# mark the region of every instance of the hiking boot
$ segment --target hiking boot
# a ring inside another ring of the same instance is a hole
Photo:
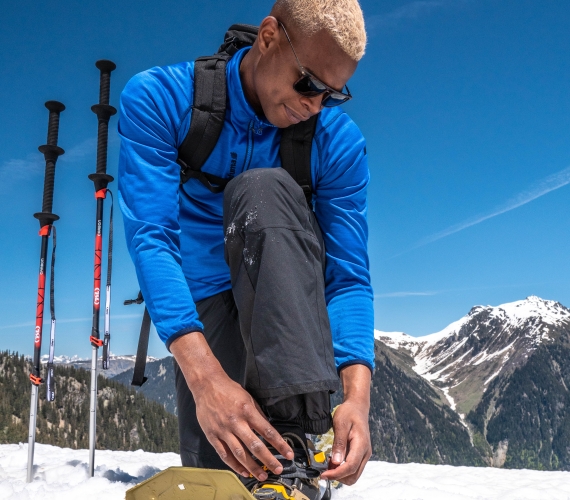
[[[325,494],[329,491],[328,486],[324,495],[320,492],[319,481],[321,473],[327,470],[327,459],[324,453],[314,450],[312,443],[308,444],[303,432],[299,429],[292,429],[281,433],[282,437],[291,447],[294,453],[294,460],[288,460],[276,452],[273,448],[269,447],[283,467],[283,471],[279,476],[268,471],[268,478],[261,482],[256,481],[250,488],[255,500],[322,500],[329,497]]]

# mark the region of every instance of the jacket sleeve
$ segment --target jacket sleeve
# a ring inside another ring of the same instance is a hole
[[[119,201],[123,216],[128,249],[134,264],[139,282],[148,310],[159,335],[168,348],[173,340],[192,331],[203,331],[203,327],[199,320],[191,293],[181,267],[179,211],[179,184],[180,168],[176,162],[179,135],[188,129],[191,95],[185,95],[179,82],[180,76],[186,74],[187,88],[192,89],[191,72],[188,67],[155,68],[137,75],[129,81],[121,96],[119,130],[121,141],[119,165]]]
[[[367,250],[368,228],[366,219],[367,209],[366,199],[369,176],[365,142],[361,132],[346,114],[342,113],[330,118],[329,123],[324,123],[321,129],[317,128],[315,136],[319,166],[316,181],[315,212],[325,239],[326,255],[325,292],[331,326],[336,364],[338,370],[353,364],[363,364],[374,370],[373,291],[370,283],[369,262]]]

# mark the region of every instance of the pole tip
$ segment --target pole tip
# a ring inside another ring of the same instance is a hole
[[[65,105],[60,102],[56,101],[48,101],[45,103],[45,107],[50,111],[59,112],[63,112],[61,111],[65,110]]]
[[[98,69],[103,72],[109,72],[109,73],[115,69],[116,69],[116,64],[109,60],[101,59],[103,60],[98,60],[95,64]]]

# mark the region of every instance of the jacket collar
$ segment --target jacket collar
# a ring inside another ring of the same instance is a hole
[[[227,64],[226,69],[226,74],[228,98],[228,110],[230,114],[230,119],[233,124],[248,128],[251,122],[255,130],[260,130],[266,127],[275,127],[267,121],[265,117],[259,117],[255,112],[247,100],[244,93],[239,71],[240,65],[243,58],[250,49],[249,46],[238,51]]]

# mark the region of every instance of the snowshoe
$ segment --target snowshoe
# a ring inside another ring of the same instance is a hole
[[[327,470],[327,456],[322,452],[317,452],[309,441],[309,445],[301,432],[283,432],[281,435],[294,451],[294,460],[289,460],[275,452],[275,456],[283,467],[283,471],[279,476],[268,472],[268,480],[257,482],[250,486],[253,497],[257,500],[327,500],[330,496],[330,488],[328,484],[323,495],[319,483],[320,474]],[[271,446],[270,451],[274,451]]]

